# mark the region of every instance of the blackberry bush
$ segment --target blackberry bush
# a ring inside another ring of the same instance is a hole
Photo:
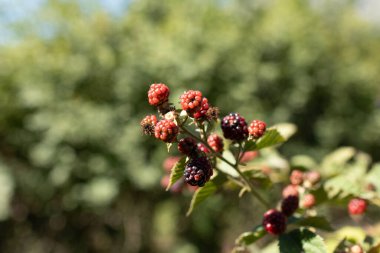
[[[269,128],[263,121],[253,120],[248,127],[244,117],[236,112],[230,113],[220,120],[218,108],[210,105],[210,101],[200,91],[194,90],[185,91],[177,102],[171,103],[169,96],[170,90],[165,84],[151,84],[148,93],[148,102],[156,107],[159,114],[146,116],[140,123],[143,133],[166,143],[169,152],[175,152],[164,163],[164,174],[160,184],[174,194],[194,192],[187,215],[190,215],[196,207],[213,195],[225,191],[238,191],[240,197],[248,193],[253,197],[255,206],[252,212],[252,218],[246,221],[253,226],[252,230],[242,233],[237,239],[233,252],[246,252],[248,246],[268,234],[275,235],[268,240],[278,240],[280,253],[286,252],[327,253],[327,249],[322,239],[315,231],[323,230],[332,231],[329,221],[319,213],[318,206],[322,204],[339,203],[346,203],[349,215],[345,218],[356,220],[365,214],[369,203],[379,205],[379,198],[377,190],[380,186],[378,180],[380,173],[380,164],[368,170],[370,163],[366,155],[349,148],[342,148],[325,157],[320,164],[305,156],[295,156],[288,161],[269,148],[284,142],[295,132],[295,127],[287,123]],[[345,252],[363,252],[364,241],[356,240],[344,240],[336,246],[334,253]],[[372,253],[379,252],[380,245],[367,241],[365,250]],[[178,149],[170,150],[173,144],[177,145]],[[175,108],[179,103],[180,109]],[[223,133],[223,137],[216,133]]]

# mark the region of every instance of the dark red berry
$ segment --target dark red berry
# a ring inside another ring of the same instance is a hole
[[[201,156],[202,157],[193,158],[186,164],[184,174],[185,182],[193,186],[197,186],[202,187],[209,180],[213,173],[213,171],[210,163],[207,157]]]
[[[314,195],[309,193],[309,194],[304,195],[302,203],[302,207],[306,208],[307,209],[312,207],[315,206],[316,200]]]
[[[190,115],[191,117],[192,115],[192,114],[200,110],[202,105],[202,93],[199,91],[193,90],[189,90],[185,92],[180,96],[180,102],[183,110],[187,111]]]
[[[161,120],[156,124],[155,131],[155,136],[156,138],[168,143],[171,143],[175,141],[179,130],[178,126],[172,121],[168,120]]]
[[[197,145],[196,141],[193,138],[189,137],[185,137],[187,138],[180,139],[178,143],[178,150],[182,153],[188,156],[193,156],[196,154],[197,150]]]
[[[210,153],[210,151],[204,144],[200,143],[198,143],[197,146],[198,151],[200,151],[202,153]]]
[[[283,233],[286,229],[286,217],[283,213],[278,211],[274,209],[270,209],[264,214],[264,218],[262,224],[266,231],[271,234],[276,235]]]
[[[264,134],[266,130],[266,125],[263,121],[257,120],[253,120],[250,125],[248,129],[250,135],[254,137],[255,138],[259,138],[264,135]]]
[[[212,134],[208,137],[207,141],[208,145],[216,152],[222,152],[223,150],[224,145],[222,137],[216,134]]]
[[[359,215],[364,214],[367,208],[367,204],[366,200],[359,198],[353,198],[355,199],[351,199],[348,205],[348,212],[352,215]]]
[[[152,84],[149,89],[148,92],[148,98],[149,104],[153,105],[154,106],[158,106],[168,101],[168,99],[170,92],[169,88],[164,84],[160,83],[156,84]]]
[[[294,185],[299,185],[303,183],[303,181],[304,173],[302,171],[298,170],[293,170],[291,173],[290,178],[290,182]]]
[[[157,123],[157,119],[155,115],[147,115],[140,123],[140,125],[144,134],[153,136],[154,134],[154,130]]]
[[[200,109],[193,114],[193,117],[198,120],[203,120],[207,118],[207,113],[210,107],[209,108],[208,99],[204,97],[203,98],[201,102],[201,106]]]
[[[309,183],[310,183],[311,187],[312,186],[316,184],[321,180],[321,176],[319,172],[315,171],[309,171],[304,174],[304,180]]]
[[[288,185],[283,189],[282,194],[283,198],[285,198],[292,195],[297,196],[299,195],[298,190],[298,185]]]
[[[247,124],[244,118],[237,113],[230,113],[230,114],[224,117],[221,123],[221,127],[225,138],[236,141],[240,141],[245,140],[248,136],[248,129]]]
[[[289,196],[283,199],[281,205],[281,209],[282,213],[286,216],[290,216],[298,209],[299,205],[299,200],[298,196],[292,195]]]

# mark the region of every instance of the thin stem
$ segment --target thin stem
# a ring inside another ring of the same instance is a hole
[[[253,196],[258,200],[268,209],[269,209],[269,204],[266,200],[262,198],[260,194],[255,191],[253,186],[243,173],[238,169],[238,164],[240,160],[241,156],[242,145],[240,143],[239,146],[239,150],[235,164],[232,163],[226,159],[220,154],[214,151],[210,145],[205,141],[192,133],[188,130],[181,124],[179,127],[180,127],[182,131],[183,131],[198,141],[202,143],[217,157],[229,165],[237,172],[244,182]],[[220,171],[220,169],[217,170]]]

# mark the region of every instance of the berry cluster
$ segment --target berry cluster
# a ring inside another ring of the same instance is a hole
[[[310,171],[304,172],[296,169],[291,172],[289,178],[290,184],[286,186],[283,190],[282,194],[284,198],[292,195],[295,196],[301,197],[301,201],[300,206],[303,208],[308,209],[314,207],[316,203],[316,197],[310,192],[317,187],[321,179],[320,173],[316,171]]]
[[[265,230],[269,233],[275,235],[281,234],[281,233],[285,232],[287,219],[285,215],[281,212],[280,212],[275,209],[271,209],[266,212],[265,212],[262,224]]]

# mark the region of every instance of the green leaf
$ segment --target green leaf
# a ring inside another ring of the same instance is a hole
[[[223,175],[218,174],[217,176],[210,181],[206,183],[203,187],[198,188],[195,192],[192,198],[189,209],[188,210],[186,215],[189,216],[196,207],[206,199],[210,196],[214,194],[220,185],[227,181],[227,178]]]
[[[279,244],[280,252],[283,253],[327,253],[327,250],[322,238],[309,230],[301,228],[301,229],[294,230],[289,233],[280,235],[279,240]]]
[[[167,190],[169,190],[171,186],[183,176],[185,166],[186,162],[186,157],[183,157],[173,166],[171,170],[169,183],[166,189]]]
[[[269,147],[275,145],[285,142],[285,138],[279,133],[277,129],[271,128],[273,129],[268,129],[262,137],[256,141],[252,140],[246,142],[245,147],[245,151],[249,151],[258,150]]]
[[[313,217],[308,217],[300,219],[297,220],[294,224],[301,226],[307,227],[311,227],[327,231],[333,231],[333,229],[330,224],[325,217],[321,216],[317,216]]]
[[[253,231],[245,232],[240,235],[236,240],[235,242],[237,245],[241,245],[246,246],[251,244],[255,242],[259,239],[263,237],[266,233],[265,228],[264,230],[263,226],[259,225],[260,226],[255,227]]]

